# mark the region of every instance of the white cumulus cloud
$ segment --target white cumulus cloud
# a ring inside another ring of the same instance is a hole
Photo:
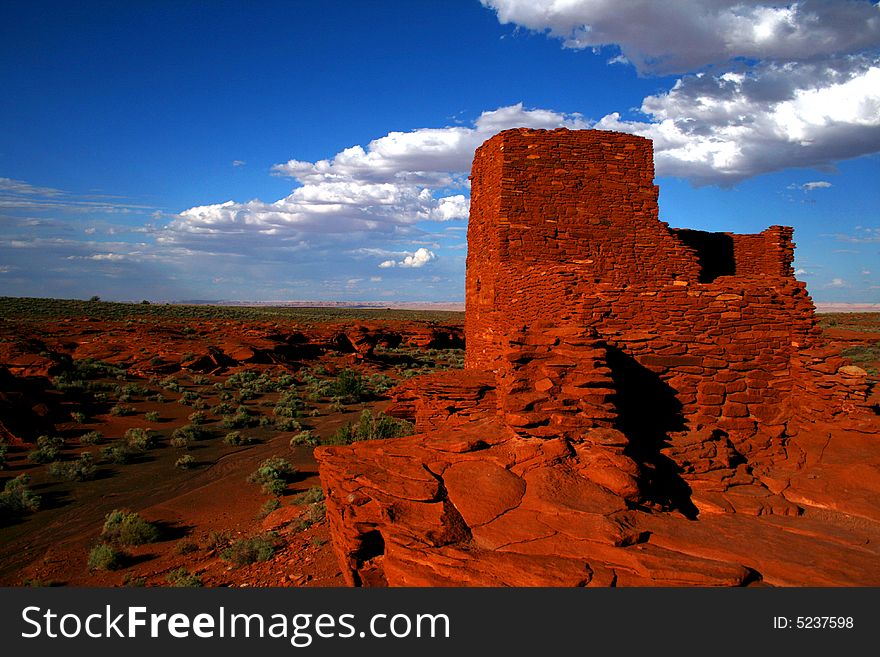
[[[382,268],[400,267],[407,268],[420,268],[437,258],[436,254],[426,248],[422,247],[412,253],[407,253],[402,260],[398,261],[391,259],[382,261],[378,266]]]

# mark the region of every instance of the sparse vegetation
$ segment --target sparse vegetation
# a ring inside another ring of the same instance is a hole
[[[150,422],[157,422],[161,421],[161,415],[156,411],[150,411],[145,414],[145,419]]]
[[[190,454],[185,454],[187,455],[182,456],[175,461],[175,468],[186,470],[195,467],[196,463],[196,459]]]
[[[56,461],[49,465],[49,473],[54,477],[70,481],[86,481],[94,478],[97,472],[97,468],[91,453],[82,452],[76,460],[65,462]]]
[[[380,412],[374,414],[367,408],[362,413],[357,424],[348,423],[339,428],[331,437],[322,442],[333,445],[343,445],[365,440],[370,440],[394,438],[412,434],[414,428],[412,423],[386,415]]]
[[[124,438],[127,445],[134,450],[145,451],[156,447],[156,438],[149,430],[141,428],[130,428],[125,433]]]
[[[254,442],[253,438],[246,434],[243,434],[238,431],[233,431],[227,433],[224,437],[224,442],[229,445],[237,446],[250,444]]]
[[[100,456],[105,461],[121,465],[133,463],[143,454],[143,450],[137,448],[129,444],[125,440],[120,440],[108,445],[101,449]]]
[[[313,504],[324,500],[324,495],[322,487],[312,487],[305,491],[294,496],[291,503],[300,505]]]
[[[166,582],[173,587],[192,588],[201,587],[202,583],[200,577],[191,573],[186,569],[182,567],[171,571],[166,577]]]
[[[235,566],[239,567],[260,561],[267,561],[273,557],[275,552],[275,545],[274,536],[263,536],[239,539],[221,553],[221,558]]]
[[[317,437],[309,429],[298,433],[290,439],[289,444],[291,448],[298,446],[314,446],[318,444]]]
[[[57,459],[64,444],[63,438],[59,437],[51,437],[46,435],[38,436],[35,449],[28,453],[28,460],[33,463],[38,464],[43,464],[48,463]]]
[[[80,444],[85,445],[93,445],[100,444],[103,440],[104,437],[102,433],[98,431],[90,431],[80,436],[79,439]]]
[[[271,498],[264,503],[260,509],[258,517],[264,518],[274,511],[281,507],[280,501],[276,498]]]
[[[135,408],[131,406],[123,404],[117,404],[110,409],[110,414],[114,416],[120,416],[118,417],[134,415],[137,412]]]
[[[258,468],[248,478],[248,482],[260,484],[264,493],[269,495],[278,496],[282,495],[290,478],[296,473],[296,468],[285,459],[278,457],[272,457],[263,461]]]
[[[3,490],[0,494],[0,524],[4,524],[10,520],[26,514],[35,512],[40,508],[41,497],[30,490],[29,486],[31,478],[29,474],[25,473],[5,482]]]
[[[131,546],[135,546],[155,542],[160,538],[160,532],[158,527],[146,521],[134,512],[116,509],[112,511],[106,516],[101,535],[101,539],[109,543]]]
[[[90,571],[99,570],[112,571],[117,570],[123,567],[128,557],[127,553],[112,545],[107,543],[100,543],[90,550],[88,558],[88,567]]]

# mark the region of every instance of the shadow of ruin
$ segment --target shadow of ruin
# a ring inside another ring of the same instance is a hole
[[[493,136],[476,151],[473,166],[466,283],[466,369],[417,377],[394,389],[390,413],[415,421],[417,436],[317,449],[334,547],[348,584],[368,586],[505,585],[880,585],[880,426],[867,401],[867,374],[824,345],[804,283],[794,279],[792,229],[775,225],[753,236],[674,229],[659,220],[651,141],[613,132],[515,129]]]

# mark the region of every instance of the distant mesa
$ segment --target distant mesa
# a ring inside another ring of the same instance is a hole
[[[839,540],[853,526],[880,537],[880,424],[866,397],[869,385],[864,372],[824,344],[806,286],[794,278],[792,228],[775,225],[751,236],[671,228],[659,220],[651,141],[615,132],[514,129],[493,136],[476,151],[473,166],[466,283],[466,370],[414,378],[396,388],[391,412],[416,422],[417,436],[317,450],[335,552],[350,586],[476,586],[787,585],[880,585],[877,541]]]

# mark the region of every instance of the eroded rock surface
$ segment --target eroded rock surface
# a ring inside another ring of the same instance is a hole
[[[478,149],[474,159],[467,276],[466,370],[415,378],[397,390],[391,412],[416,420],[417,436],[317,450],[334,548],[349,585],[747,585],[879,585],[880,577],[880,428],[865,373],[823,342],[805,285],[794,279],[792,229],[776,225],[754,236],[673,229],[659,221],[650,141],[609,131],[502,131]]]

